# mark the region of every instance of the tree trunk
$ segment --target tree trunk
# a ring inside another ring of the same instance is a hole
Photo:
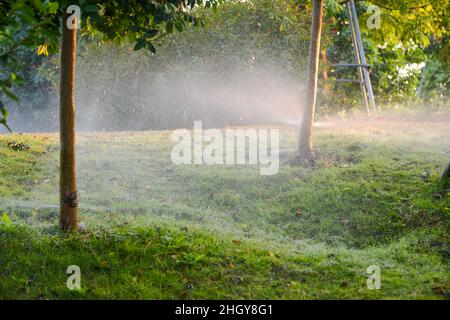
[[[323,16],[323,0],[312,0],[313,2],[312,18],[311,31],[307,77],[306,94],[304,106],[305,107],[304,114],[299,127],[298,134],[298,139],[297,158],[312,158],[312,143],[311,139],[314,117],[316,101],[318,70],[320,51],[320,41]]]
[[[328,95],[329,94],[329,90],[328,79],[329,79],[327,65],[328,63],[326,50],[324,47],[321,51],[321,55],[322,65],[324,66],[322,74],[323,80],[323,91],[324,95]]]
[[[75,108],[74,93],[75,71],[76,35],[77,28],[69,29],[67,26],[68,15],[64,15],[62,29],[61,59],[60,82],[60,226],[62,230],[73,230],[78,228],[78,202],[76,178],[75,151]]]
[[[445,193],[449,192],[450,186],[450,162],[449,162],[444,170],[444,171],[439,183],[439,188],[441,192]]]

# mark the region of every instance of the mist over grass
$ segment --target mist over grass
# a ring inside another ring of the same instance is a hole
[[[395,120],[363,120],[359,121],[330,120],[318,122],[315,137],[317,147],[318,167],[314,169],[293,168],[282,163],[279,174],[271,177],[259,176],[259,166],[243,165],[174,165],[171,160],[170,131],[87,134],[80,134],[78,142],[78,168],[81,217],[87,225],[113,225],[123,223],[142,225],[162,224],[192,227],[244,239],[262,239],[271,243],[284,243],[295,246],[297,240],[313,241],[336,246],[363,247],[388,242],[408,233],[411,228],[431,226],[448,213],[448,200],[432,201],[433,185],[437,180],[449,156],[448,124],[444,122],[424,123],[411,123]],[[57,223],[57,178],[58,154],[57,137],[36,135],[36,159],[25,160],[21,166],[33,165],[30,177],[16,177],[5,174],[1,205],[34,225],[53,225]],[[293,149],[295,144],[295,127],[286,126],[281,129],[281,149]],[[29,140],[28,136],[4,136],[1,140]],[[9,152],[14,158],[6,161],[17,161],[18,152]],[[417,136],[422,130],[429,131],[417,141]],[[431,177],[424,182],[422,176],[424,172]]]
[[[58,140],[55,134],[5,135],[0,137],[0,207],[15,227],[9,231],[2,230],[9,245],[15,246],[18,255],[25,255],[34,261],[51,261],[52,268],[75,261],[84,267],[87,291],[68,294],[59,278],[39,273],[26,293],[13,277],[1,282],[0,287],[14,296],[89,298],[165,297],[170,298],[398,298],[442,298],[448,291],[448,236],[450,197],[434,198],[439,177],[450,156],[449,122],[436,119],[403,121],[393,116],[376,119],[331,119],[319,121],[315,130],[317,165],[312,168],[298,168],[282,163],[278,175],[261,177],[258,166],[242,165],[174,165],[170,159],[170,131],[81,133],[78,140],[78,169],[80,204],[80,215],[85,227],[78,238],[70,237],[55,244],[58,221]],[[365,269],[372,264],[382,267],[382,290],[370,291],[365,288]],[[281,148],[290,149],[295,145],[295,126],[281,126]],[[6,271],[17,279],[27,278],[29,267]],[[16,151],[7,146],[10,141],[28,143],[29,150]],[[139,266],[144,256],[154,266],[150,269]],[[6,251],[0,254],[6,262],[11,258]],[[24,233],[31,244],[23,248]],[[83,242],[82,248],[72,252],[70,248],[78,247]],[[36,248],[27,254],[29,246]],[[168,274],[162,279],[158,273]]]

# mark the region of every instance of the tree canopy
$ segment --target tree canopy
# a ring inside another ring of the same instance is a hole
[[[78,5],[81,11],[81,33],[97,33],[105,40],[121,43],[127,41],[135,43],[135,49],[147,48],[152,52],[156,52],[153,43],[175,29],[179,31],[183,30],[186,24],[198,24],[199,20],[190,13],[195,6],[203,5],[215,9],[223,0],[152,0],[148,1],[132,0],[113,0],[103,1],[81,0],[74,1],[22,0],[7,0],[0,3],[0,63],[1,67],[0,92],[12,100],[18,100],[11,90],[13,84],[20,84],[24,81],[16,75],[17,49],[24,46],[36,49],[38,54],[43,54],[47,55],[58,51],[61,34],[61,18],[69,5]],[[4,102],[0,100],[0,124],[6,125],[8,113]]]

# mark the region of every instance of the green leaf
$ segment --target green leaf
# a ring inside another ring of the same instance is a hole
[[[9,127],[7,123],[7,119],[5,118],[0,118],[0,124],[4,126],[11,134],[12,132],[12,131],[10,127]]]
[[[12,222],[9,216],[5,213],[4,212],[0,220],[1,224],[8,228],[11,228],[12,226]]]
[[[146,39],[147,38],[153,38],[159,31],[156,29],[151,29],[145,32]]]
[[[145,41],[142,39],[138,39],[135,45],[134,50],[136,51],[142,49],[144,46],[145,48]]]
[[[9,114],[8,111],[4,105],[2,101],[0,101],[0,111],[3,116],[4,120],[5,119],[7,118]]]
[[[55,2],[51,2],[53,3],[49,3],[49,7],[48,10],[50,14],[55,14],[57,11],[59,7],[59,3]]]
[[[175,22],[175,26],[178,31],[181,32],[183,31],[183,24],[182,22],[178,20],[178,21]]]
[[[18,101],[18,97],[15,95],[10,91],[5,88],[3,88],[3,92],[6,96],[12,100],[16,101],[17,103]]]
[[[153,44],[149,42],[147,44],[148,49],[154,54],[156,53],[156,50]]]
[[[166,32],[168,33],[172,33],[173,31],[173,24],[170,20],[168,23],[167,21],[166,28]]]
[[[84,8],[85,11],[89,13],[99,12],[98,11],[99,9],[97,5],[89,4],[91,5],[88,5],[85,7]]]
[[[31,4],[37,9],[43,13],[45,13],[46,9],[46,8],[43,2],[39,0],[31,0]]]

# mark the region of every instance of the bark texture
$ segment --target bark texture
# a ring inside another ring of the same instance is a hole
[[[450,191],[450,162],[449,162],[446,167],[440,180],[439,187],[441,192],[442,192],[446,193]]]
[[[60,80],[60,226],[62,230],[73,230],[78,228],[78,201],[76,175],[75,148],[75,103],[74,94],[75,72],[76,36],[76,28],[70,29],[67,26],[67,15],[63,16],[62,34]]]
[[[311,139],[316,103],[318,71],[320,52],[320,43],[323,15],[323,0],[312,0],[313,2],[311,32],[308,67],[307,72],[307,76],[306,93],[304,105],[305,110],[299,126],[298,135],[298,143],[297,158],[311,158],[313,152]]]
[[[329,93],[329,88],[328,81],[329,77],[328,75],[328,71],[326,67],[324,67],[323,70],[322,74],[323,80],[323,91],[324,95],[328,95]],[[321,54],[322,66],[327,66],[328,62],[326,49],[324,47],[321,51]]]

